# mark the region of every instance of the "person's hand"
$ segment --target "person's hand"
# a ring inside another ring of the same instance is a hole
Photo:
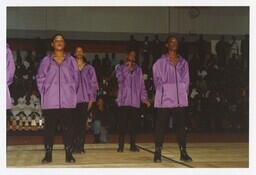
[[[148,109],[151,105],[151,104],[148,100],[144,102],[146,105]]]
[[[93,101],[89,101],[87,109],[87,111],[90,111],[92,109]]]

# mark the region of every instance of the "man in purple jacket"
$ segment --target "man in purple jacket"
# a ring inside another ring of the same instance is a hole
[[[7,48],[6,52],[7,56],[6,57],[7,60],[6,61],[7,71],[6,69],[7,76],[6,74],[7,78],[7,85],[6,90],[7,88],[7,94],[6,96],[7,100],[6,104],[7,110],[7,116],[11,115],[10,114],[10,110],[12,106],[10,93],[9,88],[10,85],[12,84],[15,71],[15,66],[13,56],[11,49],[10,49],[8,44],[7,43]]]
[[[78,67],[75,58],[68,54],[64,52],[65,44],[64,36],[60,34],[56,34],[52,39],[51,45],[53,49],[53,52],[42,59],[36,78],[38,89],[41,95],[41,105],[45,119],[45,148],[46,152],[42,163],[48,163],[52,161],[52,151],[54,138],[54,134],[57,123],[60,122],[62,127],[64,144],[65,144],[66,158],[66,162],[76,162],[72,155],[72,115],[76,106],[77,102],[78,76]]]
[[[118,92],[117,103],[120,108],[119,125],[119,135],[118,142],[119,142],[117,152],[123,152],[124,146],[125,135],[127,128],[128,122],[130,129],[130,150],[136,152],[140,150],[136,146],[136,130],[138,122],[137,117],[138,119],[138,111],[141,102],[145,103],[149,108],[150,104],[148,100],[147,93],[145,88],[142,70],[135,62],[135,58],[136,54],[135,50],[129,50],[127,58],[126,63],[117,67],[116,71],[116,75],[118,82]]]
[[[186,151],[185,124],[185,111],[188,104],[189,82],[189,67],[187,61],[179,55],[177,54],[178,44],[176,36],[169,36],[166,41],[165,47],[169,50],[167,54],[161,56],[161,57],[153,66],[153,76],[156,92],[154,105],[157,110],[156,122],[155,127],[155,147],[154,162],[161,162],[161,151],[164,139],[165,130],[167,127],[170,115],[174,118],[174,122],[176,123],[176,135],[180,150],[180,159],[183,161],[192,161],[191,157],[189,157]]]

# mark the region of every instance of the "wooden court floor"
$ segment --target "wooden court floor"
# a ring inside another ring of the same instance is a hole
[[[153,155],[154,145],[151,143],[141,143],[137,145],[141,148],[139,153],[129,152],[129,145],[125,145],[126,149],[123,153],[116,153],[116,144],[88,144],[85,146],[86,152],[85,154],[73,154],[76,159],[76,163],[72,164],[68,164],[64,162],[65,157],[64,152],[63,145],[54,145],[53,156],[53,162],[49,164],[41,164],[40,160],[44,157],[43,145],[25,145],[7,146],[7,167],[36,167],[47,168],[62,167],[79,168],[86,167],[97,168],[101,167],[114,168],[123,168],[127,167],[148,168],[160,167],[173,168],[186,168],[201,167],[205,168],[230,167],[234,167],[245,168],[249,166],[248,159],[248,143],[192,143],[188,145],[188,151],[193,159],[193,162],[185,163],[179,161],[179,153],[177,144],[173,143],[164,143],[162,163],[153,163]]]

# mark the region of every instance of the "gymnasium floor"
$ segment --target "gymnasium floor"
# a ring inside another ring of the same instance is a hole
[[[75,164],[68,164],[63,160],[65,159],[64,155],[63,145],[58,144],[54,145],[53,158],[53,162],[49,164],[42,164],[40,162],[44,155],[43,145],[11,145],[7,147],[7,167],[60,167],[108,167],[108,168],[129,167],[147,168],[154,167],[182,168],[205,167],[213,168],[222,167],[234,167],[245,168],[249,166],[248,159],[248,143],[242,142],[220,142],[222,143],[214,142],[215,143],[204,142],[200,143],[196,142],[197,143],[190,143],[187,150],[193,159],[193,162],[185,163],[179,161],[179,151],[176,143],[168,143],[164,144],[164,148],[162,154],[162,163],[153,163],[153,155],[154,145],[151,143],[139,143],[140,152],[136,153],[128,151],[129,145],[125,144],[126,150],[122,153],[116,153],[116,144],[111,143],[107,144],[87,144],[85,148],[87,153],[83,154],[75,154],[76,162]]]

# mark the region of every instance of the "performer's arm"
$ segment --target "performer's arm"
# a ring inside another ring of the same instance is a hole
[[[89,72],[91,78],[90,81],[90,86],[91,88],[89,94],[89,100],[93,102],[97,101],[96,100],[96,97],[98,88],[98,84],[97,77],[95,71],[96,70],[92,67]]]
[[[36,77],[37,85],[39,91],[41,95],[43,95],[44,83],[44,82],[46,78],[48,63],[46,59],[43,59],[40,64]]]
[[[140,88],[141,86],[140,92],[141,96],[141,100],[143,103],[147,103],[148,99],[147,90],[146,92],[145,84],[142,71],[141,70],[140,77],[141,75],[140,81],[141,79],[140,84]]]
[[[188,95],[189,93],[189,86],[190,82],[189,71],[189,66],[187,62],[185,64],[185,69],[184,78],[185,86],[187,93]]]
[[[163,83],[160,73],[158,66],[158,65],[156,62],[153,66],[153,79],[155,87],[155,89],[157,89],[161,87]]]
[[[76,91],[78,91],[79,81],[79,71],[77,63],[74,57],[71,58],[71,63],[73,75],[73,79],[74,77]]]
[[[118,66],[116,70],[116,77],[119,84],[122,84],[124,82],[125,78],[125,77],[123,73],[122,66]]]
[[[7,84],[8,86],[12,84],[14,75],[15,73],[15,66],[12,52],[8,47],[7,50]]]

